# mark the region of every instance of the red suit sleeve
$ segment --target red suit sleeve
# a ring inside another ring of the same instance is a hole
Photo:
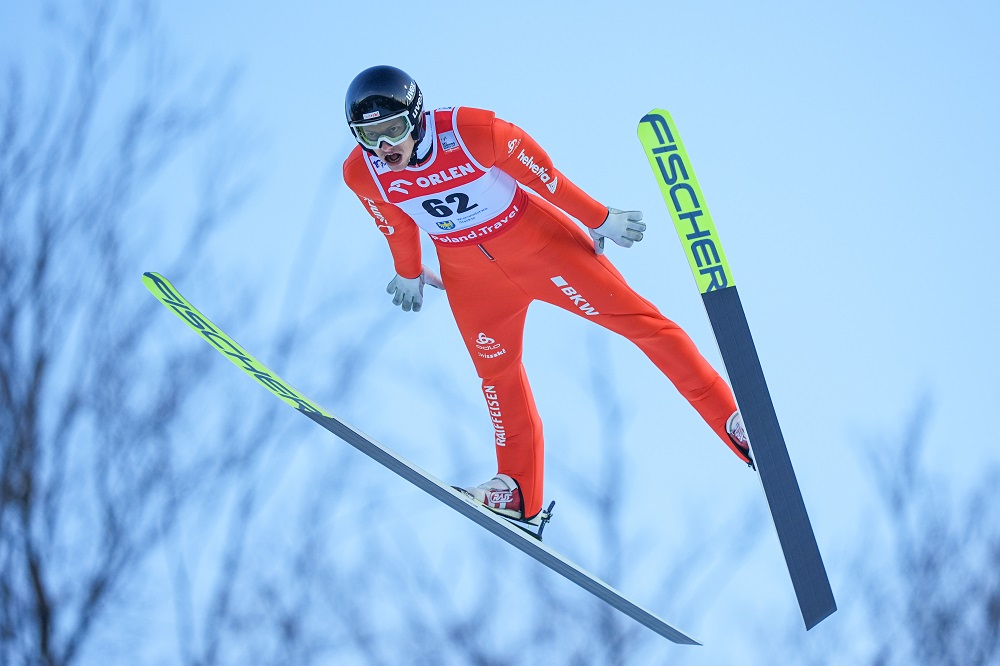
[[[364,162],[364,153],[358,145],[344,163],[343,174],[345,182],[360,200],[365,209],[371,216],[387,240],[393,260],[396,273],[405,278],[418,277],[422,269],[419,228],[410,217],[396,206],[383,201]]]
[[[486,167],[495,166],[512,176],[516,180],[591,228],[599,227],[607,217],[608,211],[605,206],[592,198],[557,169],[548,155],[535,140],[517,126],[495,117],[493,112],[462,106],[458,113],[458,128],[467,148],[479,163]]]

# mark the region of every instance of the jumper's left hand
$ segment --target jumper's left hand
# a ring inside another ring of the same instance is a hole
[[[622,211],[612,208],[608,208],[608,215],[603,224],[594,229],[589,229],[589,233],[594,240],[596,255],[604,254],[604,239],[608,238],[620,246],[628,248],[634,243],[642,240],[646,225],[642,220],[642,213],[638,211]]]

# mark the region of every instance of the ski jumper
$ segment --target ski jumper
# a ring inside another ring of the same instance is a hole
[[[424,142],[434,142],[425,161],[397,173],[357,145],[344,164],[344,181],[358,196],[388,241],[397,274],[408,279],[421,275],[420,228],[434,240],[449,304],[478,374],[494,430],[498,472],[514,477],[521,490],[526,518],[539,513],[543,502],[543,442],[542,425],[522,363],[523,330],[528,306],[537,299],[582,316],[633,341],[667,377],[725,443],[733,448],[724,425],[737,406],[729,386],[702,356],[686,333],[633,290],[605,256],[595,254],[592,238],[563,212],[567,212],[589,228],[597,228],[606,218],[608,210],[563,176],[538,144],[521,129],[484,110],[459,106],[427,112]]]

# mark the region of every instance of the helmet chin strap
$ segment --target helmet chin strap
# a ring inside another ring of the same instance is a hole
[[[429,156],[433,147],[434,137],[426,132],[426,116],[421,117],[419,132],[420,140],[414,147],[409,161],[407,166],[415,166],[425,161]]]

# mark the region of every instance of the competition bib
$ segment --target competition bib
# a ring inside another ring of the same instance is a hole
[[[384,199],[404,211],[439,244],[452,246],[479,243],[509,226],[524,209],[528,196],[510,175],[495,167],[483,167],[471,156],[455,127],[458,107],[435,110],[427,116],[427,132],[434,140],[431,157],[422,166],[409,168],[401,172],[393,172],[377,157],[366,153],[367,163]]]

